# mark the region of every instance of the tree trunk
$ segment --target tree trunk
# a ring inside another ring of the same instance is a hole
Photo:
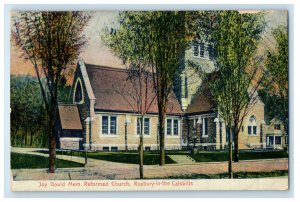
[[[26,148],[28,144],[27,141],[28,141],[27,136],[27,129],[25,129],[24,138],[24,145]]]
[[[11,138],[11,145],[14,146],[15,146],[15,142],[17,135],[18,129],[16,128],[13,132]]]
[[[231,131],[232,131],[230,127],[227,126],[226,129],[228,136],[228,146],[229,154],[228,165],[228,169],[229,179],[233,179],[232,164],[232,139],[231,135],[232,137]]]
[[[140,144],[139,149],[140,153],[139,151],[140,157],[140,163],[139,167],[140,175],[140,179],[143,179],[144,178],[143,167],[144,154],[143,147],[144,149],[143,144],[143,128],[144,124],[143,115],[142,118],[139,120],[140,124]]]
[[[239,129],[238,124],[237,122],[234,126],[234,162],[238,162],[239,160],[239,142],[238,144],[239,139],[238,134],[239,136]]]
[[[128,136],[127,138],[128,134],[128,125],[126,120],[125,127],[125,150],[127,153],[128,149]]]
[[[49,137],[49,172],[51,173],[55,173],[55,169],[56,151],[56,138],[55,121],[55,112],[57,110],[55,110],[51,112],[50,111],[49,118],[49,127],[50,125],[49,132],[50,132]]]
[[[15,136],[16,135],[12,135],[11,138],[11,145],[14,146]]]
[[[164,139],[165,135],[165,115],[166,114],[163,113],[159,114],[159,134],[160,146],[159,144],[160,152],[160,161],[159,165],[162,166],[166,165],[165,164],[165,137]]]
[[[30,133],[31,131],[30,136],[30,147],[32,147],[33,143],[33,132],[31,130]]]

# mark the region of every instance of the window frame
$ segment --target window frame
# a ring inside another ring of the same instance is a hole
[[[208,128],[209,130],[208,126],[209,124],[208,123],[208,118],[210,117],[202,117],[202,137],[208,137],[208,132],[209,134],[208,130],[209,132]]]
[[[179,134],[179,120],[177,119],[173,119],[173,128],[172,126],[173,130],[173,136],[178,136]],[[177,123],[177,128],[176,126],[177,133],[175,134],[174,130],[175,132],[175,120]]]
[[[256,117],[253,115],[251,115],[248,120],[247,128],[247,132],[248,136],[258,136],[258,133],[259,129]],[[249,131],[249,127],[251,128],[250,130],[250,134]],[[252,122],[251,120],[252,118]]]
[[[101,135],[106,136],[111,136],[113,137],[118,136],[118,116],[116,115],[105,115],[107,114],[103,115],[105,114],[101,115]],[[107,121],[108,119],[107,126],[107,133],[103,133],[103,117],[107,117],[108,118]],[[115,133],[112,133],[111,130],[111,118],[115,118]]]
[[[192,45],[192,51],[193,57],[198,58],[200,58],[208,60],[213,60],[213,47],[210,45],[204,42],[200,42],[199,40],[193,40]]]
[[[275,136],[274,141],[275,145],[282,145],[282,137],[280,136]],[[280,143],[277,143],[278,138],[280,141]]]
[[[109,134],[112,135],[116,135],[117,133],[117,117],[115,116],[110,116],[109,119]],[[111,121],[112,123],[112,118],[115,118],[115,130],[114,128],[115,132],[116,133],[112,133],[112,126]]]
[[[252,135],[252,126],[247,125],[249,126],[247,126],[247,131],[248,135]]]
[[[199,57],[200,54],[199,49],[199,44],[197,40],[194,40],[193,43],[193,56],[195,57]]]
[[[109,133],[109,116],[102,116],[101,119],[101,134],[106,135],[110,134]],[[104,117],[107,118],[106,129],[107,132],[105,134],[103,131],[104,126],[103,128],[104,124],[103,123]]]
[[[199,57],[202,58],[206,58],[205,55],[206,55],[205,52],[206,52],[205,49],[205,45],[202,41],[201,43],[198,43],[199,51]]]
[[[75,83],[75,85],[73,95],[73,103],[79,104],[83,104],[84,102],[85,97],[84,96],[84,91],[82,83],[81,78],[78,77]],[[80,92],[81,98],[80,102],[78,99],[77,101],[77,94],[79,90],[78,87],[80,87]]]
[[[165,131],[166,137],[173,138],[179,138],[181,134],[180,119],[178,118],[166,118],[165,123]],[[177,134],[174,133],[174,121],[177,121]],[[171,122],[170,134],[168,134],[168,120],[172,121]]]
[[[102,151],[107,152],[111,151],[110,150],[109,146],[103,146],[102,149]]]
[[[257,135],[257,126],[252,126],[252,131],[253,135]]]
[[[280,130],[281,128],[281,124],[274,124],[274,130]],[[277,127],[278,126],[280,127]]]
[[[151,131],[151,122],[150,117],[144,117],[144,123],[143,134],[145,138],[145,135],[148,137],[149,135],[150,137]],[[140,129],[140,126],[137,124],[139,124],[139,119],[141,119],[141,117],[137,117],[136,120],[136,127],[135,125],[136,129],[135,127],[136,133],[136,135],[140,136],[140,131],[139,133],[138,126],[139,126]],[[145,119],[148,119],[149,120],[148,133],[149,134],[145,134],[145,125]]]
[[[172,136],[172,131],[173,119],[167,118],[166,121],[166,135],[168,136]],[[168,133],[168,122],[170,122],[170,133]]]
[[[110,149],[111,152],[118,152],[119,151],[118,146],[111,146]]]

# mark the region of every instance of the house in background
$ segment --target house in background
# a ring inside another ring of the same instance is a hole
[[[280,120],[273,118],[270,122],[270,124],[266,126],[266,146],[267,148],[276,149],[283,149],[287,147],[287,137],[285,134],[284,130],[284,126],[282,122]]]

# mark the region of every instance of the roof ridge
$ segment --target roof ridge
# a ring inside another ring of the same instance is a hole
[[[126,72],[126,69],[123,68],[113,67],[98,65],[86,63],[85,64],[87,68],[99,69],[103,69],[111,71],[113,71]]]

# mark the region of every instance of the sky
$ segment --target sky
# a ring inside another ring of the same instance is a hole
[[[116,23],[116,19],[118,15],[118,11],[98,11],[96,12],[92,12],[92,17],[87,26],[83,34],[86,35],[87,43],[82,52],[80,56],[86,63],[113,67],[120,68],[123,66],[120,60],[112,54],[108,48],[104,46],[101,40],[101,33],[102,29],[106,26],[110,27],[111,25],[113,28]],[[34,70],[32,64],[28,61],[24,61],[20,56],[21,52],[17,49],[11,40],[11,49],[10,53],[11,57],[10,59],[11,65],[11,74],[18,75],[22,74],[26,74],[35,75]],[[281,24],[287,24],[287,12],[280,10],[272,10],[267,12],[269,13],[266,16],[266,20],[268,23],[267,31],[270,32],[271,29],[276,27]],[[245,12],[258,12],[253,10],[254,11],[242,11]]]
[[[119,68],[122,67],[121,61],[110,52],[108,48],[104,46],[101,40],[101,30],[106,26],[114,25],[113,24],[116,19],[118,12],[98,11],[100,12],[92,12],[92,17],[87,26],[83,34],[86,36],[87,40],[86,46],[84,47],[80,56],[78,56],[87,63],[99,65],[115,67]],[[32,64],[28,61],[24,61],[24,59],[20,58],[21,53],[15,45],[12,40],[10,46],[11,49],[10,54],[11,70],[11,74],[18,75],[22,75],[26,74],[35,75],[35,73]]]

